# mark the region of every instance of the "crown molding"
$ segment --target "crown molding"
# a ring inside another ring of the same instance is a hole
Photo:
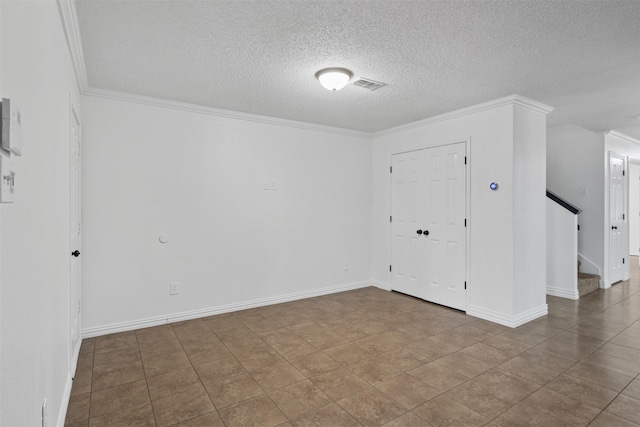
[[[609,130],[611,131],[606,132],[606,135],[614,136],[615,137],[626,140],[633,143],[640,144],[640,140],[634,138],[614,130]]]
[[[88,83],[80,33],[75,4],[75,0],[57,0],[58,9],[65,34],[79,89],[81,93],[88,89]]]
[[[516,94],[510,96],[472,106],[435,116],[425,119],[373,133],[373,138],[393,134],[428,125],[475,113],[508,105],[519,105],[548,115],[555,108],[544,104]]]
[[[93,88],[89,88],[82,92],[83,95],[114,100],[134,103],[195,113],[210,115],[220,117],[287,127],[357,137],[370,139],[372,134],[367,132],[320,125],[292,120],[233,111],[187,103],[114,91]]]

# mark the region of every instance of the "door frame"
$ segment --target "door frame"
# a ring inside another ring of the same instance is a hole
[[[71,230],[73,226],[71,222],[72,217],[71,213],[74,203],[72,199],[72,182],[71,165],[73,152],[72,147],[74,143],[71,128],[74,120],[78,128],[78,178],[77,201],[77,214],[78,221],[81,225],[81,177],[82,173],[81,162],[82,125],[71,98],[71,94],[69,94],[69,181],[69,240],[68,252],[69,260],[69,321],[67,332],[69,333],[74,322],[73,308],[77,302],[78,306],[77,316],[78,332],[78,340],[75,348],[73,348],[73,342],[70,337],[69,344],[69,367],[72,377],[75,372],[82,340],[81,329],[81,323],[82,317],[80,301],[81,301],[81,260],[77,258],[78,279],[77,286],[77,301],[72,301],[74,283],[72,283],[72,275],[73,261],[71,254],[72,251],[77,250],[81,251],[81,234],[78,236],[77,247],[72,247]]]
[[[470,233],[472,225],[471,214],[471,199],[470,195],[471,181],[471,137],[464,139],[457,139],[435,144],[418,144],[409,148],[391,152],[388,156],[388,168],[390,172],[388,180],[389,190],[389,217],[391,218],[393,210],[393,200],[392,193],[393,189],[391,168],[394,155],[457,144],[461,143],[465,144],[466,169],[465,186],[465,215],[466,219],[465,236],[465,272],[464,274],[466,286],[465,299],[465,312],[468,311],[470,298],[473,287],[469,275],[470,258],[471,254],[470,249]],[[391,266],[393,241],[391,221],[388,224],[388,252],[387,252],[389,263]],[[389,271],[387,277],[388,289],[391,290],[391,271]]]
[[[629,245],[629,256],[631,256],[630,238],[631,226],[630,228],[632,216],[630,212],[631,186],[631,180],[632,176],[631,171],[631,164],[640,167],[640,158],[628,156],[628,160],[627,167],[628,165],[627,184],[628,193],[627,196],[627,201],[626,212],[628,220],[627,223],[629,235],[628,239]],[[640,191],[636,195],[640,203]],[[636,220],[640,222],[640,215]],[[639,240],[640,240],[640,236],[637,236]],[[640,249],[640,242],[639,247]]]
[[[612,150],[608,150],[606,154],[605,167],[605,179],[604,234],[605,251],[604,262],[604,272],[605,276],[603,281],[605,289],[610,288],[613,283],[617,283],[618,279],[612,282],[610,257],[611,257],[611,246],[610,237],[611,217],[610,213],[611,205],[611,196],[610,192],[611,180],[611,158],[616,157],[622,159],[623,163],[623,170],[628,172],[628,157]],[[629,232],[628,228],[628,196],[629,186],[628,184],[629,174],[625,173],[622,182],[623,188],[621,192],[624,198],[623,205],[623,211],[626,219],[624,223],[625,230],[622,234],[625,240],[624,245],[627,260],[629,259],[629,255],[628,251],[629,247],[628,236]],[[626,261],[623,276],[621,280],[629,280],[629,263]]]

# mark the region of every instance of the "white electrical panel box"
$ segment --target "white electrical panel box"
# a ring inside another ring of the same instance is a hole
[[[21,116],[17,105],[9,99],[3,97],[2,102],[1,142],[2,148],[18,156],[21,156]]]
[[[15,180],[15,173],[13,170],[13,165],[11,157],[0,154],[0,203],[10,203],[14,202]]]

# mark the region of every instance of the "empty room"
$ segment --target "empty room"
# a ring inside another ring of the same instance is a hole
[[[640,1],[451,0],[0,0],[0,426],[331,426],[640,426]]]

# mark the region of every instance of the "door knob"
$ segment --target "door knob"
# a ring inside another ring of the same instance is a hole
[[[612,226],[611,229],[613,230],[617,230],[617,226]]]
[[[424,230],[423,233],[424,236],[428,236],[429,235],[429,231],[428,230]]]
[[[78,257],[80,255],[80,251],[76,250],[71,253],[74,257]]]
[[[417,234],[419,235],[422,234],[422,230],[417,230]]]

